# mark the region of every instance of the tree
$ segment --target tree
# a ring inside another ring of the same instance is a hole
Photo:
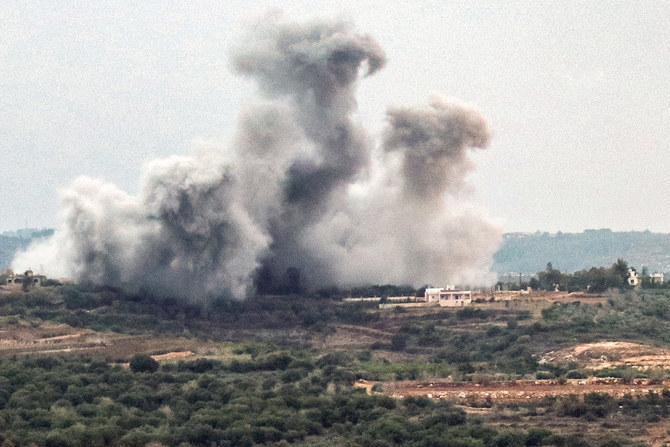
[[[33,275],[31,270],[27,270],[24,274],[22,285],[22,291],[25,292],[31,291],[30,290],[33,284]]]
[[[580,270],[571,275],[568,284],[568,291],[574,291],[581,290],[596,293],[601,293],[610,288],[621,287],[621,277],[611,268],[599,268],[593,267],[589,270]]]
[[[562,275],[560,271],[553,268],[552,263],[548,261],[545,271],[539,272],[537,273],[539,283],[541,288],[545,290],[554,290],[555,287],[560,285],[562,281]]]
[[[541,287],[541,285],[538,279],[534,277],[533,276],[530,280],[529,285],[533,290],[539,290]]]
[[[403,334],[395,334],[391,339],[391,350],[396,351],[402,351],[405,349],[407,342],[406,336]]]
[[[613,264],[611,268],[616,275],[621,278],[620,286],[627,284],[628,272],[629,268],[627,263],[624,259],[618,258],[616,263]]]
[[[131,359],[130,364],[130,369],[134,372],[147,372],[152,373],[157,371],[159,367],[159,363],[154,359],[150,356],[145,354],[137,354]]]

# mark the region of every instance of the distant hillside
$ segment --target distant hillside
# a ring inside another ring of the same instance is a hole
[[[10,266],[10,264],[16,252],[21,249],[27,247],[31,241],[38,238],[51,236],[55,231],[51,229],[44,229],[40,230],[36,229],[22,229],[17,231],[7,231],[0,234],[0,271]],[[37,269],[39,266],[35,266]]]
[[[509,233],[504,235],[504,242],[494,257],[493,270],[501,274],[510,272],[535,273],[545,269],[547,262],[552,262],[553,267],[564,272],[571,272],[592,267],[609,266],[619,258],[626,260],[628,264],[640,270],[645,265],[650,273],[657,272],[670,273],[670,234],[645,232],[614,232],[608,229],[588,230],[581,233]]]

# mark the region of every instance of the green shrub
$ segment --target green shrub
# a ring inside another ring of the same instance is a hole
[[[407,338],[405,335],[401,334],[395,334],[391,339],[391,350],[396,351],[403,351],[405,348],[407,344]]]
[[[150,356],[145,354],[137,354],[131,359],[130,364],[130,369],[134,372],[144,372],[153,373],[157,371],[159,367],[159,363],[154,359]]]
[[[552,434],[552,432],[546,429],[542,428],[531,428],[527,433],[526,438],[525,445],[530,447],[531,446],[537,446],[548,445],[547,441]]]
[[[571,379],[583,379],[587,377],[584,373],[578,370],[571,370],[567,372],[566,377],[566,378]]]
[[[515,432],[505,432],[495,437],[492,442],[490,446],[497,447],[524,447],[525,445],[524,438],[522,434]]]
[[[555,378],[555,376],[552,372],[548,371],[538,371],[536,374],[536,379],[541,380],[546,380]]]

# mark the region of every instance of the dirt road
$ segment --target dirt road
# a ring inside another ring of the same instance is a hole
[[[386,387],[386,391],[394,397],[421,396],[468,401],[490,400],[496,402],[527,401],[540,400],[546,397],[555,397],[573,394],[580,395],[591,393],[604,393],[617,397],[622,397],[626,395],[642,395],[653,392],[658,393],[669,388],[669,383],[664,384],[644,379],[637,379],[625,382],[621,379],[586,379],[582,380],[572,379],[562,384],[553,380],[520,381],[512,382],[475,383],[468,382],[454,383],[435,382],[427,383],[397,382]]]

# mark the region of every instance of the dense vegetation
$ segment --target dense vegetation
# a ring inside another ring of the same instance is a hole
[[[79,357],[64,359],[42,357],[0,362],[0,426],[4,439],[19,445],[35,444],[49,446],[96,446],[113,445],[144,446],[150,442],[159,442],[167,446],[188,445],[224,445],[245,446],[286,442],[301,445],[341,445],[347,441],[355,445],[460,445],[465,446],[500,445],[498,440],[510,435],[486,426],[444,401],[435,402],[424,398],[398,401],[382,395],[367,396],[364,391],[351,388],[353,372],[327,356],[318,358],[303,352],[280,352],[262,352],[255,358],[225,363],[206,359],[163,365],[158,372],[136,372]],[[538,434],[518,430],[513,436],[523,442]]]
[[[521,306],[518,302],[481,302],[475,307],[417,312],[403,309],[379,310],[375,303],[345,303],[322,295],[255,297],[244,301],[216,300],[206,303],[188,303],[84,285],[65,285],[31,291],[4,293],[0,296],[0,321],[4,327],[25,330],[50,322],[126,337],[186,337],[200,342],[206,348],[193,360],[156,363],[149,355],[159,352],[91,352],[85,355],[0,355],[0,432],[3,445],[69,446],[108,445],[144,446],[151,442],[167,446],[252,445],[358,445],[367,446],[406,445],[427,446],[634,445],[620,434],[628,425],[667,420],[670,407],[669,393],[637,399],[592,395],[584,399],[570,397],[512,406],[499,405],[488,417],[471,416],[451,402],[421,398],[394,399],[380,392],[370,394],[351,386],[358,378],[378,382],[446,379],[475,382],[543,378],[579,378],[589,374],[576,363],[543,364],[539,360],[543,353],[580,343],[604,340],[623,340],[670,347],[670,294],[664,290],[627,290],[609,293],[608,300],[561,303],[537,308]],[[331,348],[322,342],[343,328],[379,335],[368,343],[353,340],[350,348]],[[609,376],[666,379],[669,373],[660,369],[640,370],[619,367],[597,373]],[[547,422],[576,419],[601,427],[586,438]]]
[[[78,446],[82,447],[111,445],[144,446],[155,441],[167,446],[224,446],[281,445],[440,446],[518,446],[551,445],[581,446],[590,445],[582,439],[558,434],[536,427],[512,430],[498,428],[466,413],[449,402],[424,398],[393,399],[379,394],[368,395],[362,390],[350,387],[356,374],[344,356],[317,355],[304,351],[278,351],[271,345],[248,344],[232,347],[239,358],[226,362],[206,359],[162,365],[156,372],[133,371],[82,357],[59,358],[39,357],[0,361],[0,428],[3,445]],[[617,411],[646,420],[659,420],[670,413],[670,393],[637,399],[617,399],[604,395],[589,395],[583,400],[569,397],[526,406],[535,410],[539,407],[554,417],[601,419]],[[629,445],[625,440],[609,441],[611,445]]]

